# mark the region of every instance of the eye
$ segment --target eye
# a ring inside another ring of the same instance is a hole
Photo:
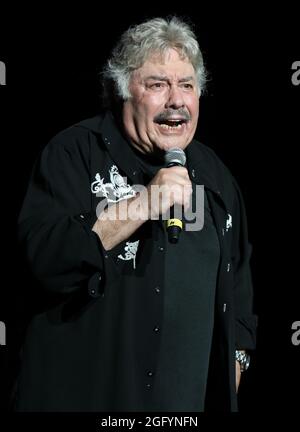
[[[156,82],[154,83],[149,86],[151,88],[149,89],[155,90],[159,90],[164,88],[166,84],[163,82]]]
[[[184,89],[191,90],[194,88],[192,84],[188,83],[183,83],[182,86]]]

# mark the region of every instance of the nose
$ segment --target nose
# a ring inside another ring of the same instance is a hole
[[[179,86],[173,85],[170,88],[168,96],[168,99],[166,103],[166,108],[170,108],[177,109],[182,107],[185,105],[183,96],[180,88],[177,87]]]

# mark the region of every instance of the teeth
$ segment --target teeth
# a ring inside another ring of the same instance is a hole
[[[164,124],[160,124],[161,127],[169,130],[175,129],[179,129],[182,128],[182,124],[180,122],[179,124],[172,126],[171,126]]]

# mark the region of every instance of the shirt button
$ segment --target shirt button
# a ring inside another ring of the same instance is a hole
[[[227,272],[229,272],[231,267],[231,265],[229,262],[227,265]]]
[[[227,304],[225,302],[223,305],[223,312],[225,313],[227,308]]]
[[[223,227],[222,232],[222,236],[226,235],[225,234],[225,229]]]
[[[195,169],[192,169],[191,174],[194,179],[195,177]]]
[[[164,252],[164,247],[160,246],[159,245],[158,250],[162,252],[163,250]]]
[[[147,383],[146,386],[147,389],[150,389],[151,388],[151,384],[149,383]]]
[[[80,214],[80,218],[84,219],[84,215],[82,214]]]
[[[147,374],[147,376],[152,377],[153,376],[153,372],[152,371],[148,371]]]
[[[138,173],[135,171],[133,171],[132,174],[134,176]]]
[[[160,293],[160,287],[155,287],[155,291],[156,293]]]
[[[158,333],[160,329],[157,325],[156,327],[154,327],[153,331],[156,333]]]

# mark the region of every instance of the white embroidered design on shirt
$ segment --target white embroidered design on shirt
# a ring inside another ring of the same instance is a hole
[[[135,270],[136,266],[136,261],[135,263],[136,255],[139,243],[139,240],[138,240],[134,242],[126,242],[125,251],[125,256],[119,255],[117,257],[123,260],[133,260],[133,267]]]
[[[226,232],[230,229],[228,228],[232,228],[232,217],[228,212],[228,216],[226,222]]]
[[[104,178],[102,178],[98,172],[95,177],[96,181],[91,184],[91,191],[98,196],[104,196],[107,200],[107,202],[111,202],[115,203],[127,198],[135,197],[136,193],[132,187],[126,183],[126,177],[122,177],[119,173],[117,166],[113,165],[109,171],[110,178],[110,182],[104,184]]]

